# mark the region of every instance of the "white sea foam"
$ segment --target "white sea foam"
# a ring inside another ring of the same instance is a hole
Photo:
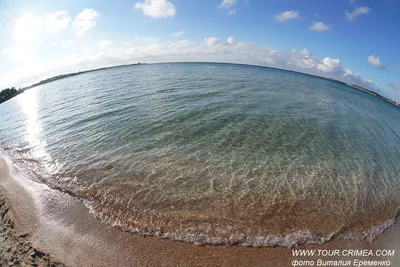
[[[123,231],[135,234],[157,236],[163,238],[168,238],[173,240],[180,241],[202,245],[210,244],[217,245],[225,245],[229,246],[234,245],[238,245],[260,247],[271,247],[276,246],[291,247],[295,247],[302,244],[322,244],[334,239],[339,239],[364,240],[371,242],[378,236],[382,234],[386,230],[394,225],[396,218],[391,218],[369,229],[360,229],[344,232],[341,228],[334,232],[323,235],[318,235],[308,230],[301,230],[291,233],[283,235],[272,234],[264,236],[249,236],[243,233],[233,233],[227,238],[216,237],[205,234],[194,234],[184,230],[182,231],[165,232],[157,231],[143,231],[140,227],[132,228],[127,228],[118,220],[113,221],[111,217],[103,217],[95,211],[90,201],[84,201],[91,214],[106,223]]]

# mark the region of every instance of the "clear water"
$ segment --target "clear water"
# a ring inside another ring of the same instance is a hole
[[[0,147],[11,159],[33,178],[84,199],[95,216],[107,223],[129,231],[199,243],[262,245],[291,245],[303,242],[323,242],[333,237],[370,238],[392,222],[400,204],[400,109],[368,94],[335,82],[297,73],[260,67],[226,64],[180,63],[121,67],[83,74],[36,87],[0,105]]]

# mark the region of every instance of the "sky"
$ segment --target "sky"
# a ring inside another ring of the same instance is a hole
[[[396,0],[112,0],[0,0],[0,88],[25,86],[56,75],[89,69],[141,62],[153,63],[160,62],[227,62],[259,65],[292,70],[332,78],[366,87],[400,102],[400,1]]]

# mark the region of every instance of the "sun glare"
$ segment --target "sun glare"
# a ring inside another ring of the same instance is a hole
[[[24,138],[28,145],[31,149],[32,156],[38,159],[40,159],[47,171],[51,172],[55,172],[58,166],[56,163],[52,165],[52,159],[50,155],[46,149],[46,142],[42,139],[43,137],[42,128],[38,113],[39,107],[38,96],[38,92],[34,90],[29,90],[23,94],[18,98],[18,102],[25,117],[24,130]]]
[[[37,39],[38,35],[39,35],[42,24],[42,20],[36,17],[31,14],[24,14],[16,20],[14,27],[13,33],[15,42],[20,46],[30,45],[29,44],[29,43]]]

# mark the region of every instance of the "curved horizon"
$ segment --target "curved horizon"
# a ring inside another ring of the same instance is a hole
[[[76,75],[83,74],[89,72],[97,71],[105,69],[120,67],[135,65],[160,64],[182,64],[189,63],[208,64],[206,63],[215,64],[228,64],[248,66],[260,67],[292,72],[300,74],[307,75],[319,78],[326,79],[345,84],[356,89],[372,94],[384,100],[397,106],[399,106],[400,104],[389,97],[386,97],[384,93],[380,92],[378,88],[372,89],[364,87],[356,83],[352,84],[343,80],[338,80],[333,78],[321,76],[295,70],[285,69],[280,68],[261,65],[257,65],[241,63],[222,62],[202,61],[204,62],[198,61],[184,61],[180,62],[176,61],[174,62],[152,62],[154,63],[141,62],[128,64],[108,66],[106,67],[77,71],[79,72],[65,73],[61,74],[47,78],[21,88],[22,90],[31,88],[50,82],[55,81],[59,79],[66,78],[72,75]],[[359,88],[355,87],[354,85],[361,87]],[[369,92],[363,89],[369,90]]]
[[[400,102],[400,60],[398,56],[399,35],[395,34],[400,23],[396,11],[397,5],[391,1],[382,1],[367,3],[361,1],[329,1],[323,6],[316,0],[305,3],[292,0],[284,1],[273,0],[267,3],[260,0],[207,0],[193,5],[181,0],[153,0],[111,3],[89,0],[77,3],[66,1],[57,2],[13,1],[5,0],[0,7],[3,12],[0,18],[0,24],[5,30],[0,33],[0,57],[3,63],[0,67],[0,88],[25,86],[55,75],[140,61],[152,63],[173,62],[220,62],[258,65],[295,71],[334,79],[368,88],[396,101]]]

